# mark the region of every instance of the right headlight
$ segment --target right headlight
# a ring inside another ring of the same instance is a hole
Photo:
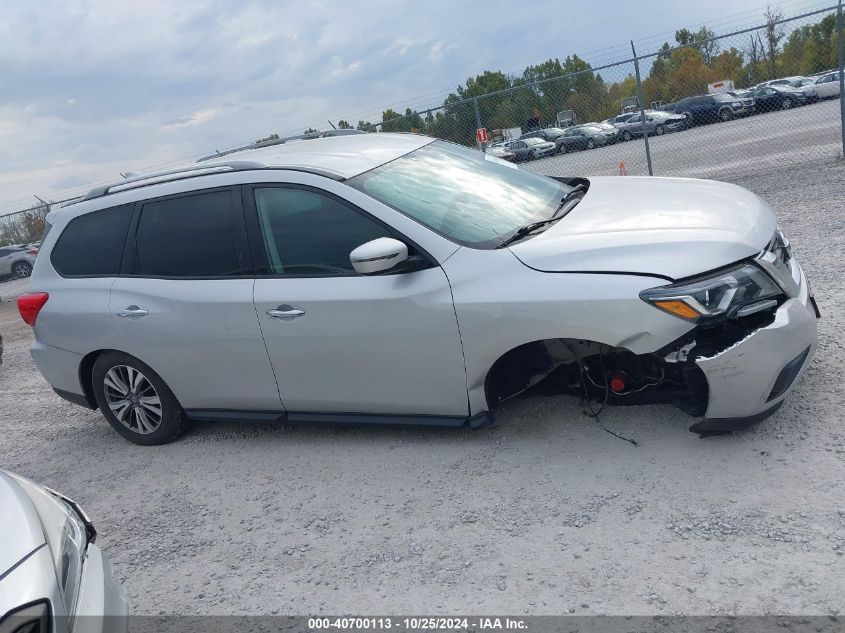
[[[691,281],[644,290],[639,294],[643,300],[668,313],[687,321],[698,322],[707,322],[735,316],[744,316],[777,305],[784,292],[767,273],[754,264],[746,263],[731,269],[706,277]]]

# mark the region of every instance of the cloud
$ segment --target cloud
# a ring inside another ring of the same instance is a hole
[[[171,164],[272,134],[297,133],[310,126],[327,127],[326,120],[378,120],[385,108],[428,107],[442,101],[447,91],[485,69],[517,70],[552,57],[597,50],[617,43],[736,12],[745,1],[757,8],[762,0],[713,0],[705,4],[670,3],[642,17],[637,6],[604,0],[571,0],[563,17],[558,0],[536,0],[530,7],[505,0],[431,0],[427,3],[363,0],[353,3],[323,0],[110,0],[8,2],[0,14],[0,73],[4,86],[0,115],[0,212],[32,194],[68,193],[75,185],[117,177],[118,172]]]
[[[170,122],[163,124],[163,127],[169,129],[178,129],[198,125],[202,125],[211,121],[217,117],[219,110],[215,108],[201,109],[191,115],[180,117]]]

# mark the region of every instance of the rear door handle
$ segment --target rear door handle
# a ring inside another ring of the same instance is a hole
[[[269,309],[265,312],[269,317],[285,321],[289,321],[295,319],[304,315],[306,313],[302,310],[296,309],[288,305],[280,305],[274,309]]]
[[[121,317],[130,318],[137,318],[145,316],[149,314],[148,310],[140,306],[135,305],[131,305],[126,308],[117,311],[117,316]]]

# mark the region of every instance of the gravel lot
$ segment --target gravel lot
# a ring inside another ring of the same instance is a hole
[[[640,443],[635,447],[602,431],[571,398],[525,395],[500,410],[495,427],[477,432],[348,428],[301,428],[221,423],[195,426],[179,443],[148,449],[125,442],[98,415],[58,400],[37,373],[26,349],[31,335],[10,303],[0,304],[0,326],[6,349],[0,372],[0,465],[63,491],[85,507],[100,531],[99,542],[113,559],[135,614],[379,613],[646,614],[834,614],[845,610],[845,405],[843,322],[845,315],[843,162],[827,159],[797,167],[735,171],[732,179],[771,200],[811,279],[823,314],[818,354],[804,379],[776,416],[748,431],[704,440],[686,431],[692,420],[670,406],[607,409],[603,425]]]

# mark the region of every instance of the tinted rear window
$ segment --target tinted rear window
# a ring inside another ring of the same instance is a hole
[[[135,239],[136,245],[136,260],[133,270],[134,274],[157,277],[221,277],[242,274],[237,244],[234,195],[229,191],[217,191],[146,203],[142,208]]]
[[[127,232],[132,214],[132,205],[122,206],[86,214],[71,220],[60,236],[51,253],[51,262],[56,271],[65,276],[118,276]]]

